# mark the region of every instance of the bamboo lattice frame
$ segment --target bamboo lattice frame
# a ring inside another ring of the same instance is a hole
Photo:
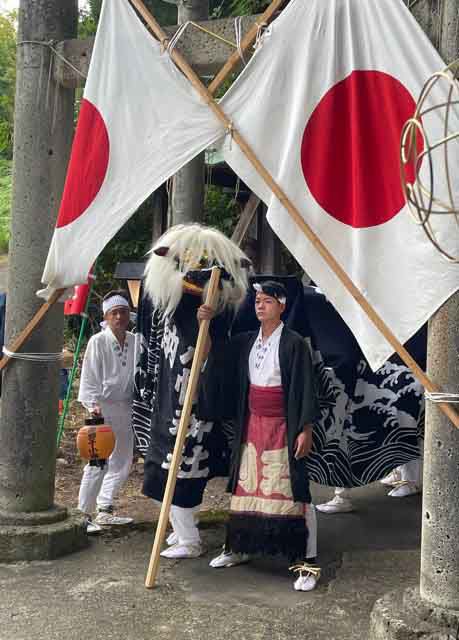
[[[414,115],[406,122],[402,132],[400,151],[400,161],[402,188],[411,214],[416,223],[422,227],[431,242],[445,259],[451,262],[459,263],[459,252],[453,255],[441,245],[434,227],[434,216],[453,215],[459,228],[459,195],[455,195],[453,186],[457,178],[453,173],[456,168],[451,164],[451,148],[459,143],[459,59],[441,71],[434,74],[426,81],[419,97]],[[440,140],[431,141],[427,133],[424,119],[440,116],[443,122],[443,134]],[[443,171],[447,186],[447,199],[443,200],[435,195],[435,181]],[[438,104],[432,104],[432,93],[433,89],[445,91],[445,101]],[[442,162],[433,154],[437,150],[442,150]],[[408,172],[411,166],[414,170],[414,182]],[[422,141],[422,150],[418,149],[418,142]]]

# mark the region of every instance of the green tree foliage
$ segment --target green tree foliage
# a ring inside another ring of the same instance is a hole
[[[16,67],[16,17],[14,12],[7,14],[0,14],[0,156],[8,159],[12,158],[13,138],[14,106]]]
[[[0,14],[0,254],[7,253],[8,249],[12,185],[11,176],[13,144],[14,110],[16,67],[16,14],[12,12],[5,14]]]
[[[9,233],[9,227],[11,204],[12,181],[11,172],[12,163],[8,160],[0,157],[0,255],[8,253]]]
[[[227,236],[231,236],[237,223],[238,218],[240,214],[240,207],[231,194],[227,192],[222,188],[214,185],[209,185],[206,190],[204,213],[204,224],[217,228]]]
[[[95,34],[100,14],[102,4],[102,0],[88,0],[88,9],[80,11],[80,27],[79,31],[80,37],[87,37]],[[163,0],[144,0],[144,4],[154,15],[160,25],[168,25],[175,24],[177,20],[177,11],[174,5],[168,3]]]
[[[270,3],[265,0],[230,0],[230,15],[250,15],[254,14],[261,13],[268,7]]]

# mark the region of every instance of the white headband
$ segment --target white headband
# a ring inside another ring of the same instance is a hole
[[[104,317],[107,312],[116,307],[125,307],[129,309],[129,303],[125,298],[120,295],[115,295],[103,301],[102,306],[103,313]]]

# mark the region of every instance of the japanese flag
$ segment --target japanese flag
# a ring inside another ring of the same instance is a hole
[[[293,0],[266,33],[258,51],[221,102],[226,113],[297,209],[401,342],[405,342],[459,286],[459,268],[444,261],[408,214],[400,184],[399,151],[401,130],[406,120],[413,115],[420,90],[430,74],[443,68],[444,63],[401,0]],[[236,144],[225,142],[225,160],[251,189],[269,206],[268,217],[271,227],[337,309],[352,330],[372,367],[376,370],[394,350],[366,316],[249,163]],[[439,242],[449,249],[457,240],[457,228],[452,216],[444,216],[438,227]],[[426,123],[431,141],[442,138],[443,116],[437,111]],[[458,148],[450,150],[450,167],[459,167]],[[446,184],[435,184],[437,198],[446,193]],[[432,93],[433,101],[443,103],[445,96]]]
[[[79,117],[58,218],[42,280],[49,287],[38,294],[47,297],[52,289],[64,288],[85,282],[90,268],[98,254],[145,199],[168,178],[223,133],[223,129],[206,105],[144,26],[127,0],[104,0]]]

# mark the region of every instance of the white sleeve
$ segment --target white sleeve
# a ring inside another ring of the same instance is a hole
[[[93,409],[95,405],[99,405],[102,395],[103,388],[102,384],[103,382],[102,359],[95,339],[91,338],[88,343],[83,361],[78,398],[79,401],[89,410]]]

